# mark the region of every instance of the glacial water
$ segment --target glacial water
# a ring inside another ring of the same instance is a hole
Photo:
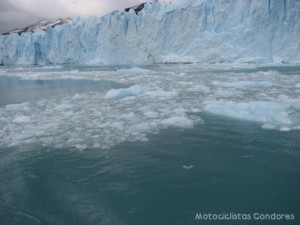
[[[0,75],[0,225],[68,224],[72,225],[117,224],[127,225],[252,224],[299,224],[300,212],[300,67],[265,67],[221,65],[191,65],[161,65],[145,67],[75,67],[15,68],[1,67]],[[194,219],[197,213],[293,214],[295,220],[262,220],[200,221]]]

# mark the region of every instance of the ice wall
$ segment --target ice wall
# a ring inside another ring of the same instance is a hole
[[[0,36],[0,64],[5,65],[81,64],[92,64],[96,63],[111,64],[142,64],[172,62],[227,62],[300,63],[300,0],[187,0],[182,3],[162,4],[155,2],[146,4],[144,9],[138,15],[132,10],[125,12],[125,10],[115,11],[99,18],[91,17],[85,20],[75,18],[71,24],[67,24],[35,33],[24,33],[20,36],[13,34],[6,36]]]

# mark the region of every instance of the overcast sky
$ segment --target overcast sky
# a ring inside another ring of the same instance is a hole
[[[59,18],[72,17],[76,16],[85,17],[91,15],[100,16],[106,13],[115,9],[120,9],[140,3],[147,1],[148,0],[0,0],[0,33],[6,32],[11,30],[15,28],[22,28],[43,19],[52,19]]]

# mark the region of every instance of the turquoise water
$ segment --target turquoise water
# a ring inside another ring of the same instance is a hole
[[[262,129],[260,123],[214,115],[204,111],[186,113],[189,118],[201,118],[202,122],[196,123],[192,128],[172,127],[161,129],[156,133],[148,133],[146,141],[125,140],[121,142],[116,140],[109,148],[89,147],[83,150],[63,143],[54,147],[39,136],[39,132],[28,142],[24,138],[24,144],[12,144],[4,136],[5,146],[0,147],[0,225],[69,224],[76,225],[113,224],[139,225],[238,224],[299,224],[300,210],[300,130],[285,131]],[[1,90],[1,104],[2,110],[9,104],[27,101],[46,101],[51,96],[55,98],[76,93],[94,92],[127,87],[130,82],[67,80],[43,80],[43,90],[40,89],[41,81],[25,81],[5,76],[0,79],[6,91]],[[197,213],[230,213],[293,214],[296,218],[291,221],[254,221],[196,221],[195,217]],[[23,95],[14,90],[23,90],[31,89]],[[52,133],[55,140],[64,133]],[[1,111],[2,123],[6,123],[3,118],[6,114]],[[18,130],[14,130],[14,135],[19,135]],[[6,127],[2,132],[10,132]],[[14,96],[10,102],[8,96]],[[42,129],[37,124],[35,129]],[[32,123],[38,122],[31,118]],[[80,119],[90,116],[87,114]]]
[[[98,81],[80,80],[80,81],[64,79],[56,80],[51,80],[47,81],[43,80],[22,80],[17,78],[11,77],[0,76],[0,106],[4,106],[10,104],[22,103],[23,102],[34,99],[38,99],[49,96],[65,94],[66,93],[76,93],[92,91],[104,90],[110,88],[118,88],[125,87],[125,85],[119,85],[118,83],[106,81]]]

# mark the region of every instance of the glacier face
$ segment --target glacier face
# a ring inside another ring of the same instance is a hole
[[[145,64],[175,62],[194,62],[211,63],[232,62],[241,63],[245,62],[262,63],[300,63],[300,0],[245,0],[241,1],[231,0],[188,0],[183,3],[162,4],[156,1],[146,4],[144,9],[137,15],[131,9],[128,13],[124,10],[115,11],[99,18],[91,17],[84,20],[75,17],[72,23],[34,33],[24,33],[20,36],[13,34],[6,36],[0,36],[0,65],[34,65],[57,64]]]

